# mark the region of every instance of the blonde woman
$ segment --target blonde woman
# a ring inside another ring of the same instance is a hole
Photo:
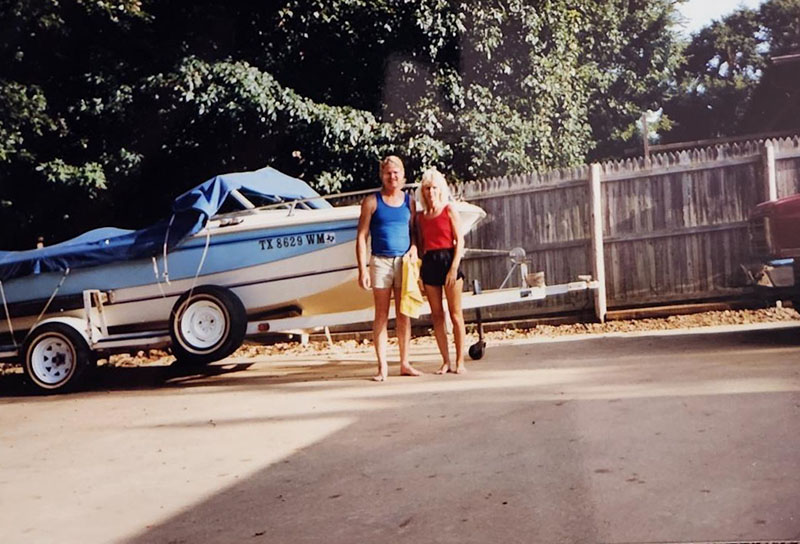
[[[421,277],[431,310],[435,336],[442,359],[442,363],[436,374],[444,374],[448,372],[463,373],[467,371],[464,362],[465,327],[462,311],[461,295],[463,288],[464,276],[460,269],[460,264],[464,251],[464,239],[461,231],[458,211],[448,204],[450,199],[448,186],[442,173],[433,168],[424,172],[417,193],[417,198],[422,206],[422,211],[417,213],[416,220],[419,246],[422,252]],[[448,310],[453,326],[456,356],[455,367],[451,364],[448,345],[443,304],[443,293],[447,300]]]

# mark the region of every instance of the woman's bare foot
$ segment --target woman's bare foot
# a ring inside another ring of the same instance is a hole
[[[388,364],[384,363],[383,364],[379,363],[378,366],[378,373],[372,377],[372,381],[381,382],[386,381],[388,376]]]
[[[452,370],[449,363],[443,363],[436,372],[437,375],[442,375],[447,373],[452,372]]]
[[[401,373],[400,371],[401,376],[418,376],[422,375],[422,372],[414,368],[409,365],[409,366],[405,367],[401,367]]]
[[[456,367],[455,373],[458,374],[463,374],[467,372],[467,371],[466,367],[464,363],[460,364],[459,363]]]

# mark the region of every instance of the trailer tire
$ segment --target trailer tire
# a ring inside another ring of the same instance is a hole
[[[25,342],[23,349],[23,364],[28,386],[38,393],[57,393],[75,390],[82,384],[93,359],[91,350],[82,335],[71,326],[57,322],[44,324],[33,330]]]
[[[242,344],[246,332],[247,320],[245,308],[240,299],[230,290],[221,286],[206,285],[197,287],[181,296],[172,309],[169,326],[173,352],[179,364],[196,366],[203,365],[222,359],[233,353]]]

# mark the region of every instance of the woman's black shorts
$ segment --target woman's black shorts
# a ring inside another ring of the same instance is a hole
[[[447,274],[452,264],[455,248],[431,250],[423,255],[420,274],[422,280],[424,284],[434,286],[444,286]],[[457,278],[462,279],[465,277],[459,267]]]

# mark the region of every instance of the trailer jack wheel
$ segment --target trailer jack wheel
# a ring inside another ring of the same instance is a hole
[[[484,354],[485,350],[485,342],[481,340],[470,346],[468,351],[470,358],[474,360],[478,360],[482,358]]]
[[[478,360],[482,358],[485,352],[486,343],[483,339],[484,330],[483,332],[482,318],[480,308],[475,308],[476,316],[476,324],[479,338],[477,342],[469,347],[468,352],[471,359]],[[482,291],[479,280],[475,279],[473,281],[473,293],[477,295],[481,293]]]

